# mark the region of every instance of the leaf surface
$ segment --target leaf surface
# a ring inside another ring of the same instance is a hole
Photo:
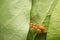
[[[60,0],[59,0],[56,6],[55,7],[53,12],[52,13],[52,14],[49,26],[48,30],[47,39],[48,40],[60,40]]]
[[[32,0],[32,6],[30,16],[30,21],[31,23],[44,24],[47,26],[49,24],[50,18],[49,13],[51,9],[51,5],[53,4],[54,0]],[[28,38],[30,38],[32,40],[45,40],[46,38],[46,33],[40,34],[38,35],[37,33],[36,36],[34,33],[33,35],[30,33],[32,33],[30,29],[30,32],[28,34]],[[29,36],[29,34],[32,35],[32,37]],[[35,38],[33,36],[35,35]],[[33,37],[34,39],[32,39]],[[52,8],[53,8],[53,7],[52,6]]]
[[[31,1],[29,0],[0,0],[0,40],[26,40],[27,34],[28,34],[29,26],[29,21],[30,17],[29,19],[30,15],[31,3]]]

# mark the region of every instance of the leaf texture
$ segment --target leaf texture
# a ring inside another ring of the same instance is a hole
[[[0,0],[0,40],[26,40],[27,34],[28,34],[29,26],[29,21],[30,17],[29,19],[30,15],[31,3],[31,1],[29,0]]]
[[[60,40],[60,10],[59,12],[60,8],[60,0],[59,0],[55,7],[53,12],[52,13],[52,14],[49,26],[48,30],[47,39],[48,40]]]
[[[45,24],[46,26],[49,24],[49,20],[50,20],[49,10],[50,11],[51,6],[53,3],[54,0],[32,0],[32,8],[31,8],[31,13],[30,13],[30,21],[31,23],[37,23],[37,24]],[[29,34],[31,35],[31,32],[28,33],[28,37],[32,40],[46,40],[46,33],[40,34],[38,35],[37,33],[36,35],[35,34],[32,35],[32,37],[35,35],[35,38],[34,39],[31,39],[31,37],[29,37]],[[48,2],[49,2],[49,3]],[[46,28],[47,29],[47,28]],[[30,30],[31,31],[31,30]],[[47,31],[47,30],[46,30]]]

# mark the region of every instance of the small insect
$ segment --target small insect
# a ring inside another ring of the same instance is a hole
[[[40,33],[44,31],[45,30],[45,26],[36,24],[34,23],[30,23],[30,28],[32,28],[36,29],[37,32]]]

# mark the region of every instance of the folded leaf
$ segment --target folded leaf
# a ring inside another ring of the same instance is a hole
[[[48,15],[49,13],[50,8],[54,0],[32,0],[32,6],[30,16],[30,22],[32,23],[43,24],[48,25],[50,20],[50,16]],[[30,33],[29,31],[27,39],[29,40],[46,40],[46,33],[40,34],[35,34],[33,31],[32,33],[30,29]],[[35,37],[36,38],[33,37],[34,35]],[[34,33],[33,35],[31,34]],[[32,36],[31,37],[31,35],[32,35]],[[33,38],[34,38],[35,39],[33,39]]]

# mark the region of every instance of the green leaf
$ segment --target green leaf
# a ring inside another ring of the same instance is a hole
[[[50,22],[48,30],[47,39],[48,40],[60,40],[60,0],[59,0],[56,6],[55,7],[54,12],[53,10]]]
[[[34,40],[37,33],[36,30],[37,29],[31,28],[28,33],[27,40]]]
[[[44,32],[46,33],[41,33],[36,35],[35,40],[46,40],[46,34],[48,33]]]
[[[31,22],[36,23],[42,23],[44,20],[51,6],[53,2],[53,0],[32,0],[32,7],[30,15]]]
[[[31,18],[29,18],[31,6],[31,1],[27,0],[0,0],[0,40],[26,40],[27,34],[28,34],[29,26],[29,19]]]
[[[39,24],[37,23],[42,24],[46,24],[44,25],[48,26],[50,20],[50,16],[52,16],[48,13],[51,11],[51,5],[53,4],[54,0],[32,0],[32,7],[30,15],[30,21],[31,23],[35,23]],[[35,35],[35,33],[31,36],[35,36],[36,37],[33,39],[34,38],[29,36],[29,34],[30,36],[32,32],[29,32],[28,35],[27,39],[28,38],[28,40],[31,39],[29,40],[46,40],[46,33],[41,34],[37,34]],[[49,3],[48,4],[48,2],[49,2]],[[52,8],[53,8],[53,7],[52,6]],[[46,28],[47,30],[47,27]]]

